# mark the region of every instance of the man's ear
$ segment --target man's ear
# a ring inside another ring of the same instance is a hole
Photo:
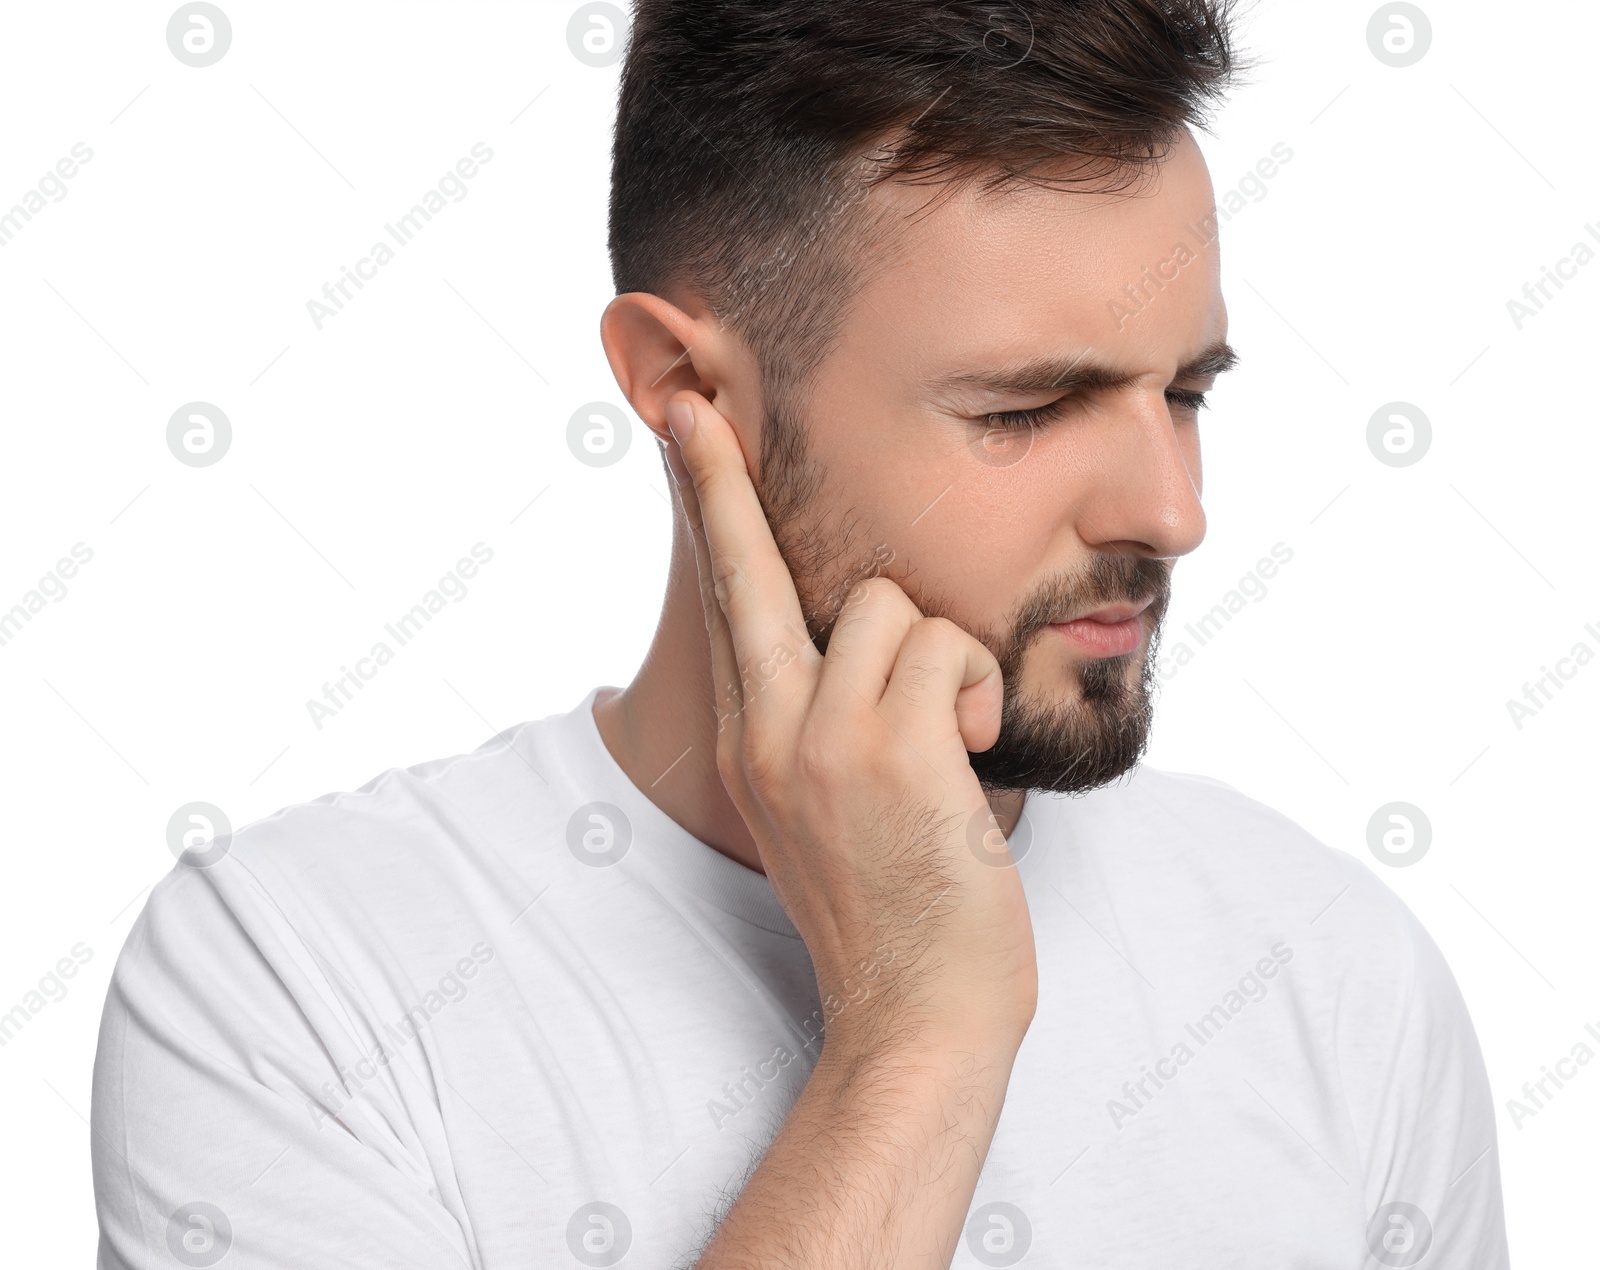
[[[601,341],[617,383],[635,412],[661,439],[670,440],[665,421],[665,403],[674,393],[688,389],[712,399],[715,388],[702,373],[699,365],[707,359],[706,341],[712,337],[705,321],[692,318],[673,303],[651,293],[633,292],[616,296],[603,311],[600,326]]]
[[[739,336],[723,327],[712,311],[691,301],[689,311],[653,293],[633,292],[617,295],[604,309],[600,324],[601,341],[618,386],[637,415],[666,444],[674,444],[666,425],[665,404],[674,393],[689,389],[705,397],[729,422],[738,434],[753,476],[759,447],[759,378],[754,357]]]

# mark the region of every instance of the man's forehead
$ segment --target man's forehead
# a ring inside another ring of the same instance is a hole
[[[873,191],[882,201],[866,214],[873,224],[862,283],[866,296],[914,306],[983,309],[1066,305],[1096,307],[1181,247],[1193,259],[1208,258],[1212,267],[1184,264],[1184,273],[1215,274],[1214,201],[1210,182],[1197,151],[1191,164],[1168,159],[1165,174],[1147,181],[1138,189],[1109,194],[1028,187],[990,196],[968,185],[952,191],[923,188]]]
[[[991,195],[971,183],[951,191],[929,186],[874,191],[885,198],[869,215],[888,230],[871,249],[843,330],[846,360],[901,361],[900,374],[939,395],[1110,388],[1162,373],[1193,380],[1222,373],[1231,363],[1217,243],[1194,240],[1191,227],[1206,224],[1214,209],[1209,178],[1196,145],[1186,135],[1157,170],[1118,194],[1020,187]],[[1156,304],[1128,322],[1122,312],[1133,307],[1125,288],[1151,285],[1143,276],[1187,237],[1193,244]]]

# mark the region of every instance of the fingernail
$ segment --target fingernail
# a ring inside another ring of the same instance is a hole
[[[690,403],[680,400],[674,400],[667,403],[665,413],[669,430],[680,445],[691,436],[695,425],[694,409]]]

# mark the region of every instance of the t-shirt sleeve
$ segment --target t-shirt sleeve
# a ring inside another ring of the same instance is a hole
[[[390,1270],[444,1270],[477,1265],[467,1218],[446,1169],[436,1167],[391,1075],[362,1038],[361,1023],[331,969],[246,865],[230,856],[206,868],[181,863],[155,889],[119,957],[105,1003],[95,1064],[91,1123],[93,1175],[100,1232],[98,1270],[150,1270],[222,1264],[229,1270],[288,1270],[386,1267]]]
[[[1340,1010],[1341,1066],[1355,1080],[1352,1100],[1357,1139],[1364,1163],[1368,1266],[1437,1266],[1460,1270],[1507,1270],[1508,1261],[1494,1106],[1481,1051],[1462,994],[1438,946],[1408,908],[1384,886],[1395,934],[1384,1010],[1372,1012],[1358,1003]]]

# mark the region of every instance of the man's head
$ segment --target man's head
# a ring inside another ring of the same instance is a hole
[[[893,0],[850,6],[819,0],[639,0],[616,125],[610,244],[618,293],[602,327],[614,370],[639,415],[663,433],[664,401],[686,387],[705,394],[739,431],[769,521],[821,650],[855,582],[878,572],[896,579],[924,612],[953,619],[994,651],[1006,679],[1000,740],[971,763],[990,788],[1084,790],[1114,779],[1140,758],[1149,732],[1153,660],[1172,562],[1203,537],[1196,398],[1229,363],[1210,181],[1191,132],[1233,71],[1225,0]]]

